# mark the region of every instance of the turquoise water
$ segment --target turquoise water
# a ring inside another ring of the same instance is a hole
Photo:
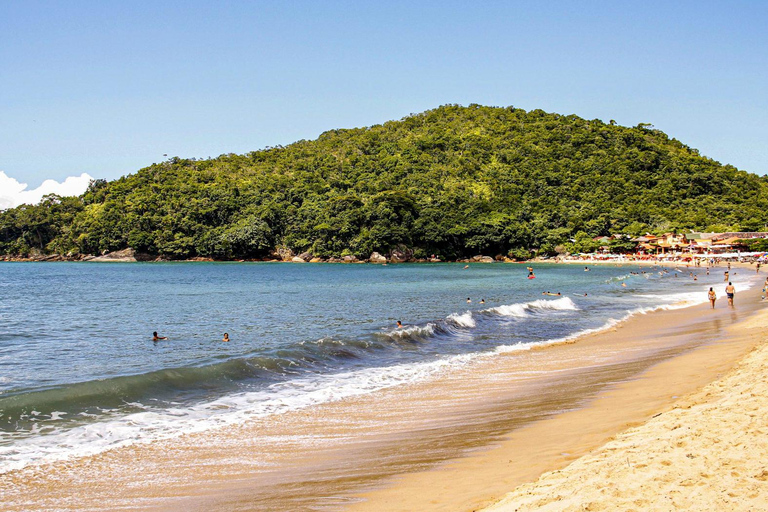
[[[525,265],[499,264],[446,264],[356,265],[241,263],[2,263],[0,275],[0,472],[43,461],[98,452],[113,447],[217,427],[429,378],[480,355],[519,350],[603,327],[630,314],[657,308],[705,301],[707,288],[714,284],[722,296],[722,269],[667,269],[630,266],[593,266],[588,273],[579,265],[536,265],[536,279],[528,279]],[[746,271],[736,278],[737,289],[748,285]],[[153,343],[153,330],[170,339]],[[543,291],[560,292],[561,296],[542,295]],[[220,341],[226,331],[232,341]]]

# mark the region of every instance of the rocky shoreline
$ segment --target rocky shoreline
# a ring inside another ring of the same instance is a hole
[[[84,255],[38,254],[25,256],[17,255],[0,255],[0,261],[13,262],[55,262],[59,261],[78,262],[207,262],[221,261],[248,262],[280,262],[303,263],[337,263],[356,264],[365,263],[378,264],[401,263],[435,263],[447,261],[434,256],[427,258],[415,258],[411,251],[395,250],[386,256],[374,251],[368,258],[360,259],[353,255],[347,255],[340,257],[317,257],[307,252],[295,255],[289,248],[278,248],[269,256],[265,258],[220,260],[204,257],[176,260],[140,252],[129,248],[100,255]],[[493,256],[477,255],[470,258],[460,259],[451,261],[462,263],[516,263],[521,262],[502,255]]]

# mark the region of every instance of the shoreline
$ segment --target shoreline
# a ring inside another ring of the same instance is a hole
[[[513,432],[491,447],[440,467],[402,477],[392,484],[360,495],[365,501],[345,510],[354,511],[375,511],[440,510],[506,512],[529,510],[592,510],[589,505],[598,505],[595,510],[622,508],[615,499],[615,493],[605,492],[606,488],[623,485],[624,510],[642,505],[640,509],[648,507],[647,495],[638,501],[625,489],[642,487],[629,484],[634,475],[630,470],[622,471],[626,481],[613,477],[610,472],[626,463],[623,452],[613,447],[612,440],[627,438],[622,448],[632,445],[631,457],[650,449],[627,433],[644,427],[648,422],[682,408],[687,409],[710,387],[717,384],[723,375],[729,375],[761,347],[768,360],[768,347],[757,329],[768,325],[768,311],[753,312],[723,328],[724,338],[691,349],[652,366],[636,376],[610,385],[584,406],[540,421]],[[758,286],[740,295],[755,305],[759,296]],[[699,313],[709,310],[709,304],[675,310],[679,313],[695,310]],[[582,499],[584,479],[591,481],[590,494]],[[609,471],[601,459],[613,455],[614,462]],[[601,471],[601,478],[589,478],[592,471]],[[658,508],[668,503],[659,498],[654,505]],[[656,447],[663,452],[665,446]]]
[[[478,450],[484,453],[510,432],[524,432],[528,427],[537,430],[541,418],[583,408],[584,401],[594,401],[605,387],[636,376],[662,361],[697,348],[705,341],[686,331],[702,330],[701,321],[708,325],[714,320],[689,312],[703,306],[695,307],[636,315],[618,326],[558,345],[493,357],[491,361],[479,361],[452,375],[427,383],[417,383],[296,412],[210,435],[191,434],[179,439],[121,448],[93,456],[0,476],[0,489],[26,491],[38,506],[47,506],[63,496],[83,509],[109,498],[109,508],[133,508],[140,501],[142,509],[180,509],[190,505],[222,509],[239,508],[294,510],[334,489],[337,496],[331,510],[365,498],[361,510],[373,510],[374,496],[359,492],[369,488],[389,488],[390,481],[426,468],[439,472],[458,464]],[[636,335],[635,354],[612,355],[627,331],[652,319],[662,333],[677,326],[683,330],[652,346]],[[547,379],[524,373],[544,365],[555,377]],[[533,404],[530,397],[547,385],[547,403]],[[511,406],[528,410],[526,419],[509,414]],[[126,490],[113,496],[112,481],[123,484]],[[281,506],[264,507],[265,501],[273,504],[276,495],[285,500]],[[322,482],[312,481],[318,471],[329,476]],[[718,311],[719,321],[728,322],[731,315]],[[348,469],[348,460],[360,461],[360,465]],[[265,450],[271,455],[269,461],[260,459]],[[573,363],[590,361],[585,369]],[[750,292],[742,292],[738,300],[745,300]],[[613,360],[608,362],[595,359],[595,355]],[[84,475],[100,475],[93,482]],[[293,486],[286,491],[286,478]],[[58,495],[55,485],[64,485]],[[309,448],[303,442],[312,437]],[[358,475],[350,481],[350,471]],[[502,493],[512,488],[506,483]],[[390,502],[384,509],[393,510]]]
[[[0,263],[55,263],[59,262],[80,263],[247,263],[291,263],[295,264],[310,263],[354,264],[389,265],[434,263],[459,264],[517,264],[536,265],[541,264],[588,265],[606,265],[623,266],[627,265],[648,266],[682,266],[691,267],[691,261],[679,259],[650,257],[646,258],[635,258],[633,254],[629,258],[609,259],[578,259],[555,257],[544,259],[514,260],[507,257],[494,257],[480,255],[456,260],[442,260],[438,258],[412,258],[408,259],[388,258],[379,255],[378,258],[360,259],[353,256],[318,258],[304,258],[297,256],[282,259],[275,257],[221,260],[204,257],[198,257],[176,260],[124,250],[99,256],[89,255],[68,256],[59,254],[31,256],[0,255]],[[712,255],[717,261],[712,267],[724,266],[730,263],[735,266],[752,267],[756,261],[722,260],[719,255]],[[691,268],[705,268],[711,265],[705,264]]]

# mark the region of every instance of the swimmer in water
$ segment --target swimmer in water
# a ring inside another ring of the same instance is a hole
[[[225,342],[229,342],[230,340],[228,333],[224,333],[224,335],[222,341]]]
[[[484,304],[485,302],[485,300],[483,299],[481,299],[480,304]]]
[[[468,297],[466,301],[467,303],[471,303],[471,298]]]
[[[157,331],[156,331],[154,332],[153,333],[153,341],[165,340],[169,339],[166,337],[162,337],[158,335]]]
[[[400,328],[402,328],[403,327],[401,321],[398,320],[397,322],[397,326],[395,327]]]

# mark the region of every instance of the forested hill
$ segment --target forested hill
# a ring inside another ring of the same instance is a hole
[[[128,247],[173,259],[204,257],[221,259],[265,257],[278,246],[323,257],[352,254],[367,258],[374,250],[384,254],[396,247],[410,248],[418,258],[434,254],[446,259],[477,255],[552,253],[558,245],[578,251],[578,239],[616,233],[635,234],[676,230],[757,231],[768,222],[768,180],[700,156],[698,152],[646,124],[631,128],[593,120],[514,108],[449,105],[369,128],[331,130],[316,139],[240,155],[230,154],[207,160],[174,158],[111,182],[96,180],[81,198],[49,197],[38,206],[23,206],[0,213],[0,253],[22,255],[33,253],[96,254]]]

